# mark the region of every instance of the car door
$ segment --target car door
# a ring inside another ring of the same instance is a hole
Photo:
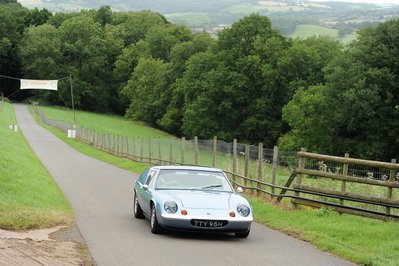
[[[139,203],[144,212],[148,215],[151,213],[150,203],[152,198],[152,192],[151,185],[155,177],[157,172],[156,169],[151,169],[148,174],[146,179],[143,185],[142,186],[141,193],[140,197],[141,201],[139,199]]]

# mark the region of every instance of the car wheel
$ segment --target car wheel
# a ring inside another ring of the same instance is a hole
[[[151,232],[155,234],[159,234],[163,232],[163,228],[162,227],[158,222],[156,212],[155,204],[152,205],[150,220],[151,230]]]
[[[250,230],[249,228],[248,231],[244,232],[239,232],[235,233],[235,236],[239,238],[247,238],[249,236]]]
[[[134,209],[133,207],[134,213],[134,217],[138,219],[140,219],[144,218],[144,214],[142,209],[138,202],[137,196],[135,191],[134,193]]]

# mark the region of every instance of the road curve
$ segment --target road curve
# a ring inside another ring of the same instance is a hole
[[[72,148],[38,125],[30,114],[26,105],[15,104],[14,108],[19,126],[33,150],[59,185],[71,203],[77,218],[77,224],[86,242],[97,265],[248,265],[324,265],[354,265],[343,260],[319,250],[307,243],[288,236],[255,223],[248,239],[238,239],[231,235],[210,235],[179,233],[170,233],[162,235],[155,235],[151,234],[148,220],[134,220],[132,213],[132,186],[137,175],[84,155]]]

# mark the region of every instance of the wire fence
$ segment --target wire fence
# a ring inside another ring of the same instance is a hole
[[[303,167],[313,174],[296,174],[300,166],[300,152],[294,151],[280,151],[276,145],[273,149],[264,148],[262,143],[255,145],[239,143],[235,140],[231,143],[222,141],[215,138],[211,140],[200,140],[196,138],[189,140],[184,138],[178,139],[148,138],[140,136],[130,137],[104,133],[99,133],[95,130],[86,128],[66,122],[49,119],[42,114],[37,105],[33,105],[35,112],[45,124],[58,128],[65,132],[69,130],[75,130],[77,139],[107,153],[139,162],[148,163],[154,165],[194,165],[220,168],[228,174],[235,185],[248,189],[256,197],[269,195],[272,199],[289,199],[296,205],[309,205],[310,200],[312,207],[328,206],[342,212],[382,219],[391,218],[399,218],[399,192],[394,188],[399,187],[399,176],[397,170],[394,174],[389,167],[382,167],[378,164],[346,163],[344,159],[350,156],[346,154],[343,160],[332,160],[329,156],[326,160],[323,156],[307,158]],[[385,182],[398,183],[389,187],[388,191],[377,182]],[[352,178],[358,178],[371,181],[369,183],[353,182]],[[336,176],[348,178],[349,182],[331,178]],[[359,194],[370,196],[365,198],[363,196],[359,203]]]

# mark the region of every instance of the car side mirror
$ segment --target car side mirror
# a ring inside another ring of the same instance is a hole
[[[148,191],[149,190],[149,186],[146,184],[143,185],[143,190]]]
[[[238,193],[242,193],[243,191],[244,190],[240,187],[237,187],[236,192]]]

